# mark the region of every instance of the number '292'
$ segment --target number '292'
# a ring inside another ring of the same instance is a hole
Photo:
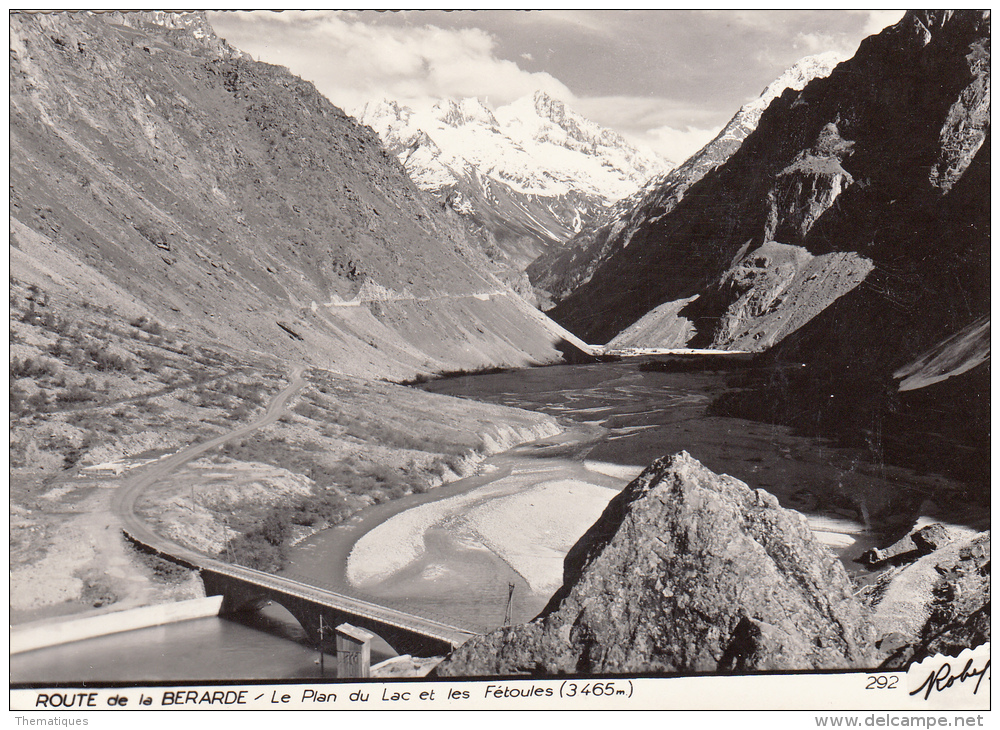
[[[878,689],[893,689],[897,688],[899,676],[875,675],[867,677],[868,683],[865,688],[869,690]]]

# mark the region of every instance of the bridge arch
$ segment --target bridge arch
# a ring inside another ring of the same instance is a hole
[[[207,568],[201,568],[201,575],[207,595],[222,595],[223,599],[220,615],[231,615],[260,610],[268,601],[278,604],[290,613],[299,623],[311,641],[318,644],[320,637],[320,623],[321,617],[324,629],[324,645],[329,646],[335,627],[343,623],[348,623],[366,630],[380,637],[397,653],[423,657],[447,655],[457,645],[456,641],[428,635],[417,630],[395,625],[345,610],[318,600],[275,589],[264,585],[256,585],[234,576]]]

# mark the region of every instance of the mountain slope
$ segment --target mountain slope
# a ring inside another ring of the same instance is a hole
[[[287,70],[248,60],[214,36],[201,16],[162,14],[11,15],[11,232],[13,273],[30,284],[96,301],[230,347],[261,350],[364,377],[411,377],[415,372],[554,361],[567,334],[535,312],[490,273],[490,263],[469,241],[458,218],[427,200],[374,136]]]
[[[872,450],[872,457],[948,473],[983,487],[989,483],[989,363],[985,337],[967,339],[958,333],[988,320],[990,309],[990,16],[981,11],[919,11],[862,43],[855,57],[798,92],[785,92],[762,116],[757,128],[729,160],[695,184],[669,214],[640,228],[629,243],[551,313],[556,319],[592,341],[618,344],[730,348],[766,351],[757,362],[764,367],[738,392],[718,403],[718,412],[790,424],[807,433],[834,434],[847,443]],[[969,346],[944,355],[941,380],[913,380],[900,392],[907,366],[952,348],[945,341],[954,336]]]
[[[839,282],[810,305],[817,312],[857,284],[861,257],[871,262],[874,270],[863,277],[867,285],[884,288],[887,309],[895,308],[902,288],[919,292],[922,279],[942,285],[947,276],[958,276],[946,301],[967,300],[978,316],[987,298],[977,268],[963,264],[950,254],[977,259],[984,219],[981,211],[968,221],[941,218],[965,194],[988,201],[988,190],[966,186],[955,192],[989,132],[989,18],[972,12],[908,14],[899,24],[862,43],[856,57],[838,66],[828,78],[811,81],[801,92],[788,91],[770,105],[759,125],[727,163],[699,181],[670,213],[641,227],[629,244],[552,312],[556,319],[591,341],[606,342],[652,309],[663,306],[663,317],[688,328],[682,341],[691,345],[764,349],[785,335],[757,318],[791,311],[780,291],[763,297],[764,309],[742,307],[748,281],[736,281],[726,273],[753,264],[757,249],[772,242],[804,248],[813,257],[849,254],[847,263],[831,258],[823,261],[823,275]],[[785,289],[807,296],[812,275],[797,267],[782,274],[776,266],[760,279],[767,288],[783,277]],[[933,258],[947,266],[921,266],[918,253],[928,255],[925,229],[951,235],[937,243]],[[963,327],[968,321],[963,313],[952,324]]]
[[[744,105],[714,139],[677,168],[648,182],[643,189],[618,203],[597,222],[583,229],[563,246],[545,253],[528,267],[527,272],[533,285],[557,302],[567,297],[575,288],[588,281],[597,269],[615,253],[627,246],[640,229],[655,222],[670,212],[684,196],[688,189],[711,171],[728,160],[756,127],[764,110],[787,89],[801,90],[811,79],[827,76],[842,59],[833,52],[803,58],[768,86],[758,98]]]
[[[420,187],[468,218],[474,230],[486,239],[494,257],[522,271],[539,254],[573,235],[615,200],[631,194],[649,178],[668,169],[669,165],[651,152],[640,150],[611,130],[603,129],[540,91],[493,111],[477,99],[441,100],[428,112],[422,113],[388,100],[366,104],[355,116],[376,131],[390,151],[396,154]]]
[[[735,393],[716,406],[720,412],[790,424],[805,432],[833,433],[846,443],[869,449],[875,458],[952,476],[970,484],[980,499],[989,501],[990,479],[990,140],[987,136],[958,179],[934,205],[910,204],[874,226],[873,249],[893,257],[875,259],[876,267],[861,285],[834,302],[816,317],[760,358],[763,366],[789,362],[805,363],[808,367],[788,371],[783,383],[767,377],[752,377],[742,393]]]

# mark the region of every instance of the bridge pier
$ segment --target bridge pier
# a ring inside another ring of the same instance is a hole
[[[221,595],[223,599],[219,614],[223,616],[237,614],[259,610],[266,602],[268,598],[263,591],[247,583],[234,580],[222,574],[202,569],[200,574],[207,596]]]
[[[357,615],[289,597],[290,601],[283,597],[270,599],[284,607],[293,615],[303,628],[313,643],[319,643],[320,616],[322,616],[325,642],[330,642],[333,637],[333,628],[346,622],[366,630],[382,638],[397,653],[423,657],[444,656],[451,652],[454,647],[449,643],[373,621]]]

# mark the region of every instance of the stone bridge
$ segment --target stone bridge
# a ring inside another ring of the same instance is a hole
[[[289,578],[210,560],[211,565],[198,565],[207,595],[223,595],[221,614],[234,614],[258,609],[268,601],[281,605],[296,618],[313,641],[319,641],[321,616],[324,628],[324,642],[333,640],[333,628],[344,622],[363,628],[382,637],[397,653],[428,657],[447,654],[475,634],[469,631],[330,591]]]

